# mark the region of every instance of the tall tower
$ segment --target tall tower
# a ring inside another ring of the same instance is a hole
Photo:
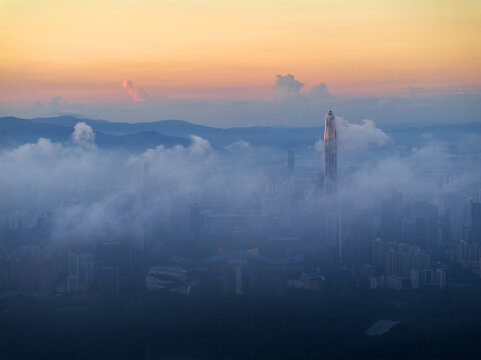
[[[337,138],[336,131],[335,118],[332,111],[329,112],[325,120],[324,143],[324,185],[325,191],[329,193],[333,193],[336,191],[337,177]]]

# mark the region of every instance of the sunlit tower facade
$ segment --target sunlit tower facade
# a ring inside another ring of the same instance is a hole
[[[335,118],[332,111],[329,111],[328,115],[327,115],[325,120],[324,139],[324,188],[327,193],[333,193],[336,191],[337,177],[337,136],[336,131]]]

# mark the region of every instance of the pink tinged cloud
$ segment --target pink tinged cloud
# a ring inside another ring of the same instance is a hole
[[[130,80],[124,80],[122,84],[123,88],[126,89],[129,94],[132,98],[134,102],[139,102],[144,101],[148,99],[148,94],[141,88],[136,88]]]

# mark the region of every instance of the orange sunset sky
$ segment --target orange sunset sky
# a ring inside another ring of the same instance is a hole
[[[323,1],[317,0],[277,1],[255,0],[232,1],[164,0],[82,0],[0,0],[0,102],[26,103],[48,100],[55,96],[82,102],[113,102],[132,101],[121,84],[127,79],[151,94],[183,99],[193,98],[269,99],[276,74],[292,73],[304,83],[304,92],[320,82],[327,83],[331,92],[339,96],[392,94],[401,95],[406,84],[442,93],[457,88],[479,88],[481,81],[481,0],[407,0]]]

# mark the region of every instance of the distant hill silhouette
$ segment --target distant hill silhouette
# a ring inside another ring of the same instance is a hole
[[[218,128],[193,124],[182,120],[166,120],[153,122],[123,123],[100,120],[84,119],[71,116],[62,116],[58,117],[36,118],[30,120],[13,117],[0,117],[0,146],[5,147],[17,146],[27,142],[35,142],[40,137],[45,137],[57,142],[65,142],[69,141],[75,124],[81,120],[91,126],[96,134],[96,142],[99,147],[112,148],[119,147],[139,151],[162,144],[167,147],[178,145],[188,145],[190,142],[189,135],[196,135],[207,139],[215,147],[224,147],[241,140],[249,142],[253,146],[278,148],[283,149],[291,148],[302,149],[313,146],[323,135],[323,127],[248,127]],[[463,136],[469,134],[481,134],[481,123],[476,122],[422,127],[407,126],[403,128],[399,126],[386,132],[394,139],[395,143],[410,146],[421,146],[433,140],[449,142],[455,146],[462,141]]]
[[[12,117],[2,117],[0,120],[0,147],[13,147],[28,143],[36,142],[41,137],[50,139],[55,142],[70,142],[74,125],[78,122],[83,120],[69,117],[55,118],[51,118],[53,123],[47,123],[47,118],[38,120],[29,120]],[[164,135],[152,130],[140,131],[122,135],[115,135],[102,132],[94,128],[96,134],[95,141],[98,147],[107,148],[124,148],[140,151],[160,145],[171,147],[177,145],[181,145],[186,146],[190,144],[190,140],[183,137]]]
[[[59,116],[61,117],[36,118],[28,120],[11,117],[1,119],[8,119],[8,127],[15,135],[8,143],[15,143],[36,141],[35,136],[30,137],[25,142],[22,132],[41,133],[43,137],[49,137],[47,128],[40,125],[50,125],[49,129],[54,133],[68,130],[70,135],[73,130],[73,126],[79,121],[83,121],[92,127],[96,134],[96,141],[99,146],[122,146],[116,141],[123,141],[123,144],[129,144],[135,147],[144,140],[148,148],[157,141],[167,146],[178,144],[185,144],[187,139],[191,135],[196,135],[207,139],[215,146],[226,146],[240,140],[244,140],[255,146],[277,147],[275,148],[304,147],[314,144],[323,133],[323,127],[310,128],[300,127],[238,127],[224,129],[198,125],[180,120],[166,120],[154,122],[122,123],[78,118],[70,116]],[[27,122],[24,129],[17,128],[17,124],[13,123],[14,118],[21,122]],[[55,141],[63,141],[65,135],[59,135],[55,137]],[[130,144],[133,139],[124,136],[135,135],[136,140],[135,144]],[[28,130],[28,122],[35,130]],[[167,136],[172,137],[162,139],[158,136]],[[6,144],[0,137],[0,144]],[[117,137],[115,139],[108,136],[108,135]]]

